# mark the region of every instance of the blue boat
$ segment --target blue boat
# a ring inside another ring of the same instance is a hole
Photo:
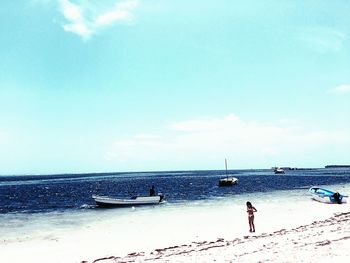
[[[316,187],[311,187],[309,190],[309,191],[312,195],[313,199],[320,202],[332,204],[337,204],[346,203],[347,201],[348,196],[340,194],[337,192],[333,192],[333,191],[322,188]]]

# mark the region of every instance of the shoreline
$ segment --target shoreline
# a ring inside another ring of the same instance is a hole
[[[222,238],[218,238],[213,241],[200,241],[174,246],[156,249],[150,252],[134,252],[130,253],[125,256],[117,256],[111,255],[95,259],[91,261],[82,260],[81,263],[101,263],[124,262],[186,262],[190,261],[201,262],[211,262],[215,261],[224,262],[263,262],[267,261],[278,262],[293,262],[297,261],[306,262],[329,262],[329,260],[340,262],[344,262],[350,258],[350,212],[339,212],[324,220],[315,221],[311,223],[294,228],[288,229],[282,229],[268,233],[264,233],[257,235],[252,234],[229,240]]]
[[[346,212],[350,212],[350,204],[334,205],[321,203],[313,200],[303,188],[288,190],[240,195],[233,198],[225,198],[190,202],[153,207],[129,209],[108,209],[104,210],[84,209],[74,213],[22,214],[4,216],[1,222],[0,262],[45,262],[60,263],[99,262],[103,263],[116,262],[187,262],[191,261],[200,262],[228,262],[232,261],[245,262],[271,261],[276,262],[295,262],[293,255],[301,262],[316,257],[319,261],[332,255],[339,257],[347,255],[337,247],[345,247],[350,252],[350,245],[347,238],[350,234],[350,219]],[[326,247],[335,246],[328,256],[318,257],[317,253],[305,255],[286,241],[289,239],[296,243],[300,242],[298,235],[306,236],[312,232],[324,237],[321,241],[308,237],[304,245],[330,240],[331,245],[315,246],[320,251]],[[257,232],[249,233],[246,209],[246,200],[251,201],[258,210],[255,222]],[[323,220],[332,219],[332,224],[346,230],[347,236],[338,235],[333,237],[338,230],[334,228],[331,233]],[[350,193],[350,183],[331,187],[343,193]],[[312,223],[316,224],[317,230],[325,228],[321,234],[308,226]],[[292,232],[301,226],[306,227],[300,232]],[[349,226],[343,226],[341,220],[345,220]],[[284,247],[289,249],[290,253],[284,253]],[[284,235],[277,235],[279,230]]]

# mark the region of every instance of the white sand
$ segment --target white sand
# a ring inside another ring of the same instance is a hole
[[[318,221],[305,225],[290,229],[283,229],[269,233],[263,233],[259,235],[249,235],[231,240],[219,239],[213,241],[193,242],[188,244],[160,249],[147,253],[140,252],[132,253],[123,258],[114,256],[109,256],[91,261],[100,263],[115,262],[142,262],[146,261],[165,262],[349,262],[350,258],[350,212],[337,214],[325,220]]]

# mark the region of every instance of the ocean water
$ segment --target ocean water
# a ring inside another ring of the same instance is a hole
[[[15,213],[29,213],[63,211],[71,211],[83,209],[95,209],[95,204],[91,194],[108,195],[118,197],[130,197],[136,195],[148,195],[151,185],[155,185],[158,192],[164,193],[169,203],[178,203],[199,200],[207,200],[263,192],[269,192],[278,190],[307,189],[314,185],[324,185],[350,183],[350,169],[306,169],[304,170],[291,170],[283,175],[276,175],[270,170],[240,170],[230,172],[239,179],[239,184],[233,187],[218,187],[218,179],[225,176],[222,171],[155,172],[143,173],[125,173],[103,174],[31,176],[0,176],[0,214]]]
[[[247,224],[245,202],[249,200],[258,210],[256,218],[257,234],[283,228],[296,226],[324,218],[335,212],[349,211],[349,205],[326,205],[311,200],[307,189],[312,186],[322,186],[350,195],[350,169],[304,169],[286,171],[285,175],[276,175],[270,170],[241,170],[229,171],[239,179],[239,184],[232,187],[218,187],[218,180],[226,174],[222,171],[193,171],[65,175],[29,176],[0,176],[0,262],[77,262],[110,255],[122,255],[137,251],[147,251],[168,246],[186,244],[194,241],[211,240],[221,237],[229,239],[247,234]],[[108,195],[118,197],[128,197],[136,195],[148,195],[150,185],[155,185],[157,191],[166,194],[167,202],[161,205],[136,207],[105,209],[96,207],[91,194]]]

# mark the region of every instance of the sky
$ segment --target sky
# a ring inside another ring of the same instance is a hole
[[[13,0],[0,3],[0,175],[183,170],[213,170],[224,169],[224,159],[228,158],[228,169],[269,168],[273,166],[308,167],[323,167],[329,164],[350,164],[350,3],[346,0],[322,1],[236,0],[103,0]]]

